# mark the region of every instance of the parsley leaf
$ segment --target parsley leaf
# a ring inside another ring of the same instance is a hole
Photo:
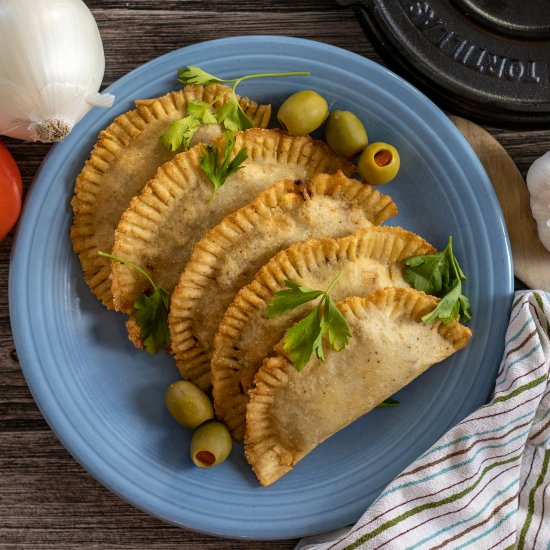
[[[322,295],[323,291],[310,289],[299,285],[295,281],[289,280],[285,280],[285,285],[289,288],[277,292],[272,300],[268,303],[266,312],[267,318],[273,318],[312,300]]]
[[[460,316],[462,321],[466,321],[471,319],[470,307],[468,298],[461,293],[461,281],[457,280],[454,287],[441,299],[435,309],[430,313],[422,317],[423,323],[428,323],[433,322],[439,318],[446,324],[451,322]]]
[[[247,114],[243,110],[234,93],[230,99],[216,110],[216,120],[227,130],[234,132],[242,130],[246,130],[253,127],[253,122]]]
[[[179,76],[178,81],[183,84],[200,84],[204,85],[207,84],[227,82],[227,81],[218,78],[210,74],[196,66],[190,66],[183,68],[178,71]]]
[[[324,360],[323,336],[327,336],[330,346],[337,351],[342,350],[347,344],[351,335],[347,321],[328,293],[344,273],[340,271],[324,291],[311,289],[300,285],[296,282],[291,280],[286,280],[285,284],[287,288],[276,293],[273,299],[268,303],[266,313],[269,318],[277,316],[317,298],[322,297],[316,307],[310,314],[287,330],[284,339],[284,348],[288,353],[291,361],[297,370],[301,371],[309,361],[313,352],[320,360]]]
[[[161,135],[160,140],[163,146],[173,152],[178,151],[182,146],[184,150],[189,149],[191,140],[199,127],[203,124],[216,124],[217,120],[215,115],[211,109],[213,103],[209,103],[200,101],[190,100],[187,105],[187,116],[172,122],[168,129]]]
[[[406,265],[415,269],[407,269],[405,273],[405,280],[411,284],[416,289],[434,295],[440,292],[443,286],[443,274],[447,266],[447,261],[446,254],[439,254],[413,257],[406,260]]]
[[[169,346],[171,342],[168,324],[169,296],[168,292],[164,288],[157,286],[149,274],[144,270],[132,262],[116,256],[100,251],[99,255],[119,262],[134,269],[144,276],[149,282],[153,289],[152,293],[144,293],[137,298],[134,303],[135,315],[136,322],[140,329],[140,335],[146,349],[150,354],[154,354],[161,349]]]
[[[150,295],[142,294],[134,303],[136,322],[141,330],[141,337],[144,343],[146,349],[150,354],[154,354],[161,349],[169,346],[170,342],[170,336],[167,319],[168,318],[169,298],[168,292],[163,288],[158,287]]]
[[[216,117],[211,110],[213,103],[209,103],[201,101],[189,100],[187,107],[187,113],[192,116],[199,120],[203,124],[216,124],[217,122]]]
[[[294,76],[305,76],[310,74],[310,71],[262,73],[260,73],[247,75],[228,79],[222,79],[210,74],[196,66],[188,66],[178,70],[179,82],[183,84],[201,84],[203,85],[215,83],[228,83],[233,82],[233,89],[242,81],[255,78]]]
[[[311,73],[302,71],[298,72],[290,72],[260,73],[247,75],[230,79],[222,79],[210,74],[196,66],[189,66],[179,70],[179,82],[185,84],[201,84],[203,85],[215,83],[232,83],[229,87],[232,95],[228,101],[216,109],[215,117],[217,122],[227,130],[234,132],[245,130],[253,127],[253,122],[247,114],[243,110],[235,94],[236,87],[243,81],[249,79],[269,77],[300,76],[308,75]]]
[[[161,137],[161,143],[173,153],[182,147],[186,150],[190,148],[190,141],[201,124],[221,124],[225,130],[233,132],[245,130],[253,127],[253,122],[241,106],[235,94],[235,90],[238,84],[244,80],[265,77],[290,76],[308,75],[308,72],[267,73],[246,75],[232,79],[221,79],[195,66],[189,66],[179,70],[179,82],[183,84],[196,84],[203,85],[217,83],[233,83],[222,94],[210,103],[199,101],[189,101],[187,108],[187,116],[172,123],[168,129]],[[227,93],[231,93],[230,99],[212,112],[212,106]]]
[[[461,321],[467,321],[471,319],[471,313],[469,300],[462,292],[462,282],[466,277],[453,253],[452,246],[452,237],[449,237],[448,245],[442,252],[432,255],[411,257],[405,261],[406,268],[404,274],[404,279],[416,289],[437,296],[441,298],[435,309],[421,318],[424,323],[430,323],[440,319],[443,323],[447,324],[460,317]]]
[[[341,351],[348,344],[349,338],[351,335],[347,321],[330,296],[326,293],[325,306],[321,322],[321,330],[328,335],[329,343],[336,351]]]
[[[321,317],[319,308],[315,308],[311,313],[299,322],[292,326],[286,333],[284,347],[289,353],[290,358],[296,369],[300,371],[308,362],[312,353],[315,352],[320,359],[324,359],[324,355],[321,340],[322,335],[321,324]]]
[[[192,116],[187,116],[185,117],[174,121],[169,127],[164,134],[161,135],[160,140],[163,146],[173,152],[177,151],[182,145],[185,150],[189,149],[191,140],[196,131],[201,125],[200,120]]]
[[[203,170],[212,183],[214,187],[210,202],[215,198],[216,193],[230,175],[242,168],[242,164],[247,158],[247,152],[246,147],[241,148],[231,161],[230,160],[235,143],[235,134],[226,133],[226,142],[223,160],[219,164],[218,153],[218,149],[210,144],[206,146],[203,154],[200,159],[200,165]]]

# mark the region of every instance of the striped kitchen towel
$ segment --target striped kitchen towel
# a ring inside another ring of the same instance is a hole
[[[297,546],[298,550],[405,549],[528,549],[550,549],[550,294],[539,291],[525,291],[516,293],[506,338],[504,357],[498,372],[494,393],[489,403],[476,411],[451,430],[393,481],[353,527],[322,536],[302,540]]]

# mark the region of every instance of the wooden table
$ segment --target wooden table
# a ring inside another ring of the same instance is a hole
[[[137,510],[106,490],[76,463],[55,437],[38,410],[27,387],[19,365],[10,329],[7,286],[10,252],[13,238],[11,234],[0,243],[0,548],[26,548],[36,550],[47,548],[148,548],[285,549],[292,548],[296,541],[260,542],[223,540],[170,526]],[[340,8],[331,0],[254,0],[242,2],[227,0],[200,1],[196,0],[85,0],[95,16],[103,38],[106,59],[105,86],[139,65],[169,51],[204,40],[246,34],[278,34],[314,39],[348,49],[378,62],[382,61],[365,37],[351,7]],[[530,163],[550,149],[550,130],[522,132],[495,128],[486,128],[502,143],[524,174]],[[4,139],[19,165],[26,191],[50,146]]]

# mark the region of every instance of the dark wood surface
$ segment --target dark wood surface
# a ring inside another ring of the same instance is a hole
[[[10,328],[8,305],[8,269],[13,236],[13,232],[0,243],[0,548],[26,548],[36,550],[50,548],[146,548],[291,549],[296,541],[263,542],[223,540],[170,526],[139,511],[110,493],[77,464],[57,440],[38,410],[27,387],[18,362]],[[204,40],[246,34],[278,34],[314,39],[345,48],[379,62],[380,58],[366,39],[351,8],[340,8],[331,0],[258,0],[239,2],[229,0],[191,1],[175,0],[85,0],[96,18],[103,38],[106,57],[105,86],[137,66],[169,51]],[[487,128],[504,146],[524,174],[532,161],[550,149],[550,130],[526,131]],[[6,138],[4,141],[19,164],[27,191],[49,145],[20,142]]]

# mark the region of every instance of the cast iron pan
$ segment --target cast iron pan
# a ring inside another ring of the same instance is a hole
[[[483,123],[516,128],[541,128],[550,126],[550,91],[549,76],[550,54],[550,0],[336,0],[342,5],[355,4],[357,15],[367,35],[389,66],[423,91],[444,109]]]

